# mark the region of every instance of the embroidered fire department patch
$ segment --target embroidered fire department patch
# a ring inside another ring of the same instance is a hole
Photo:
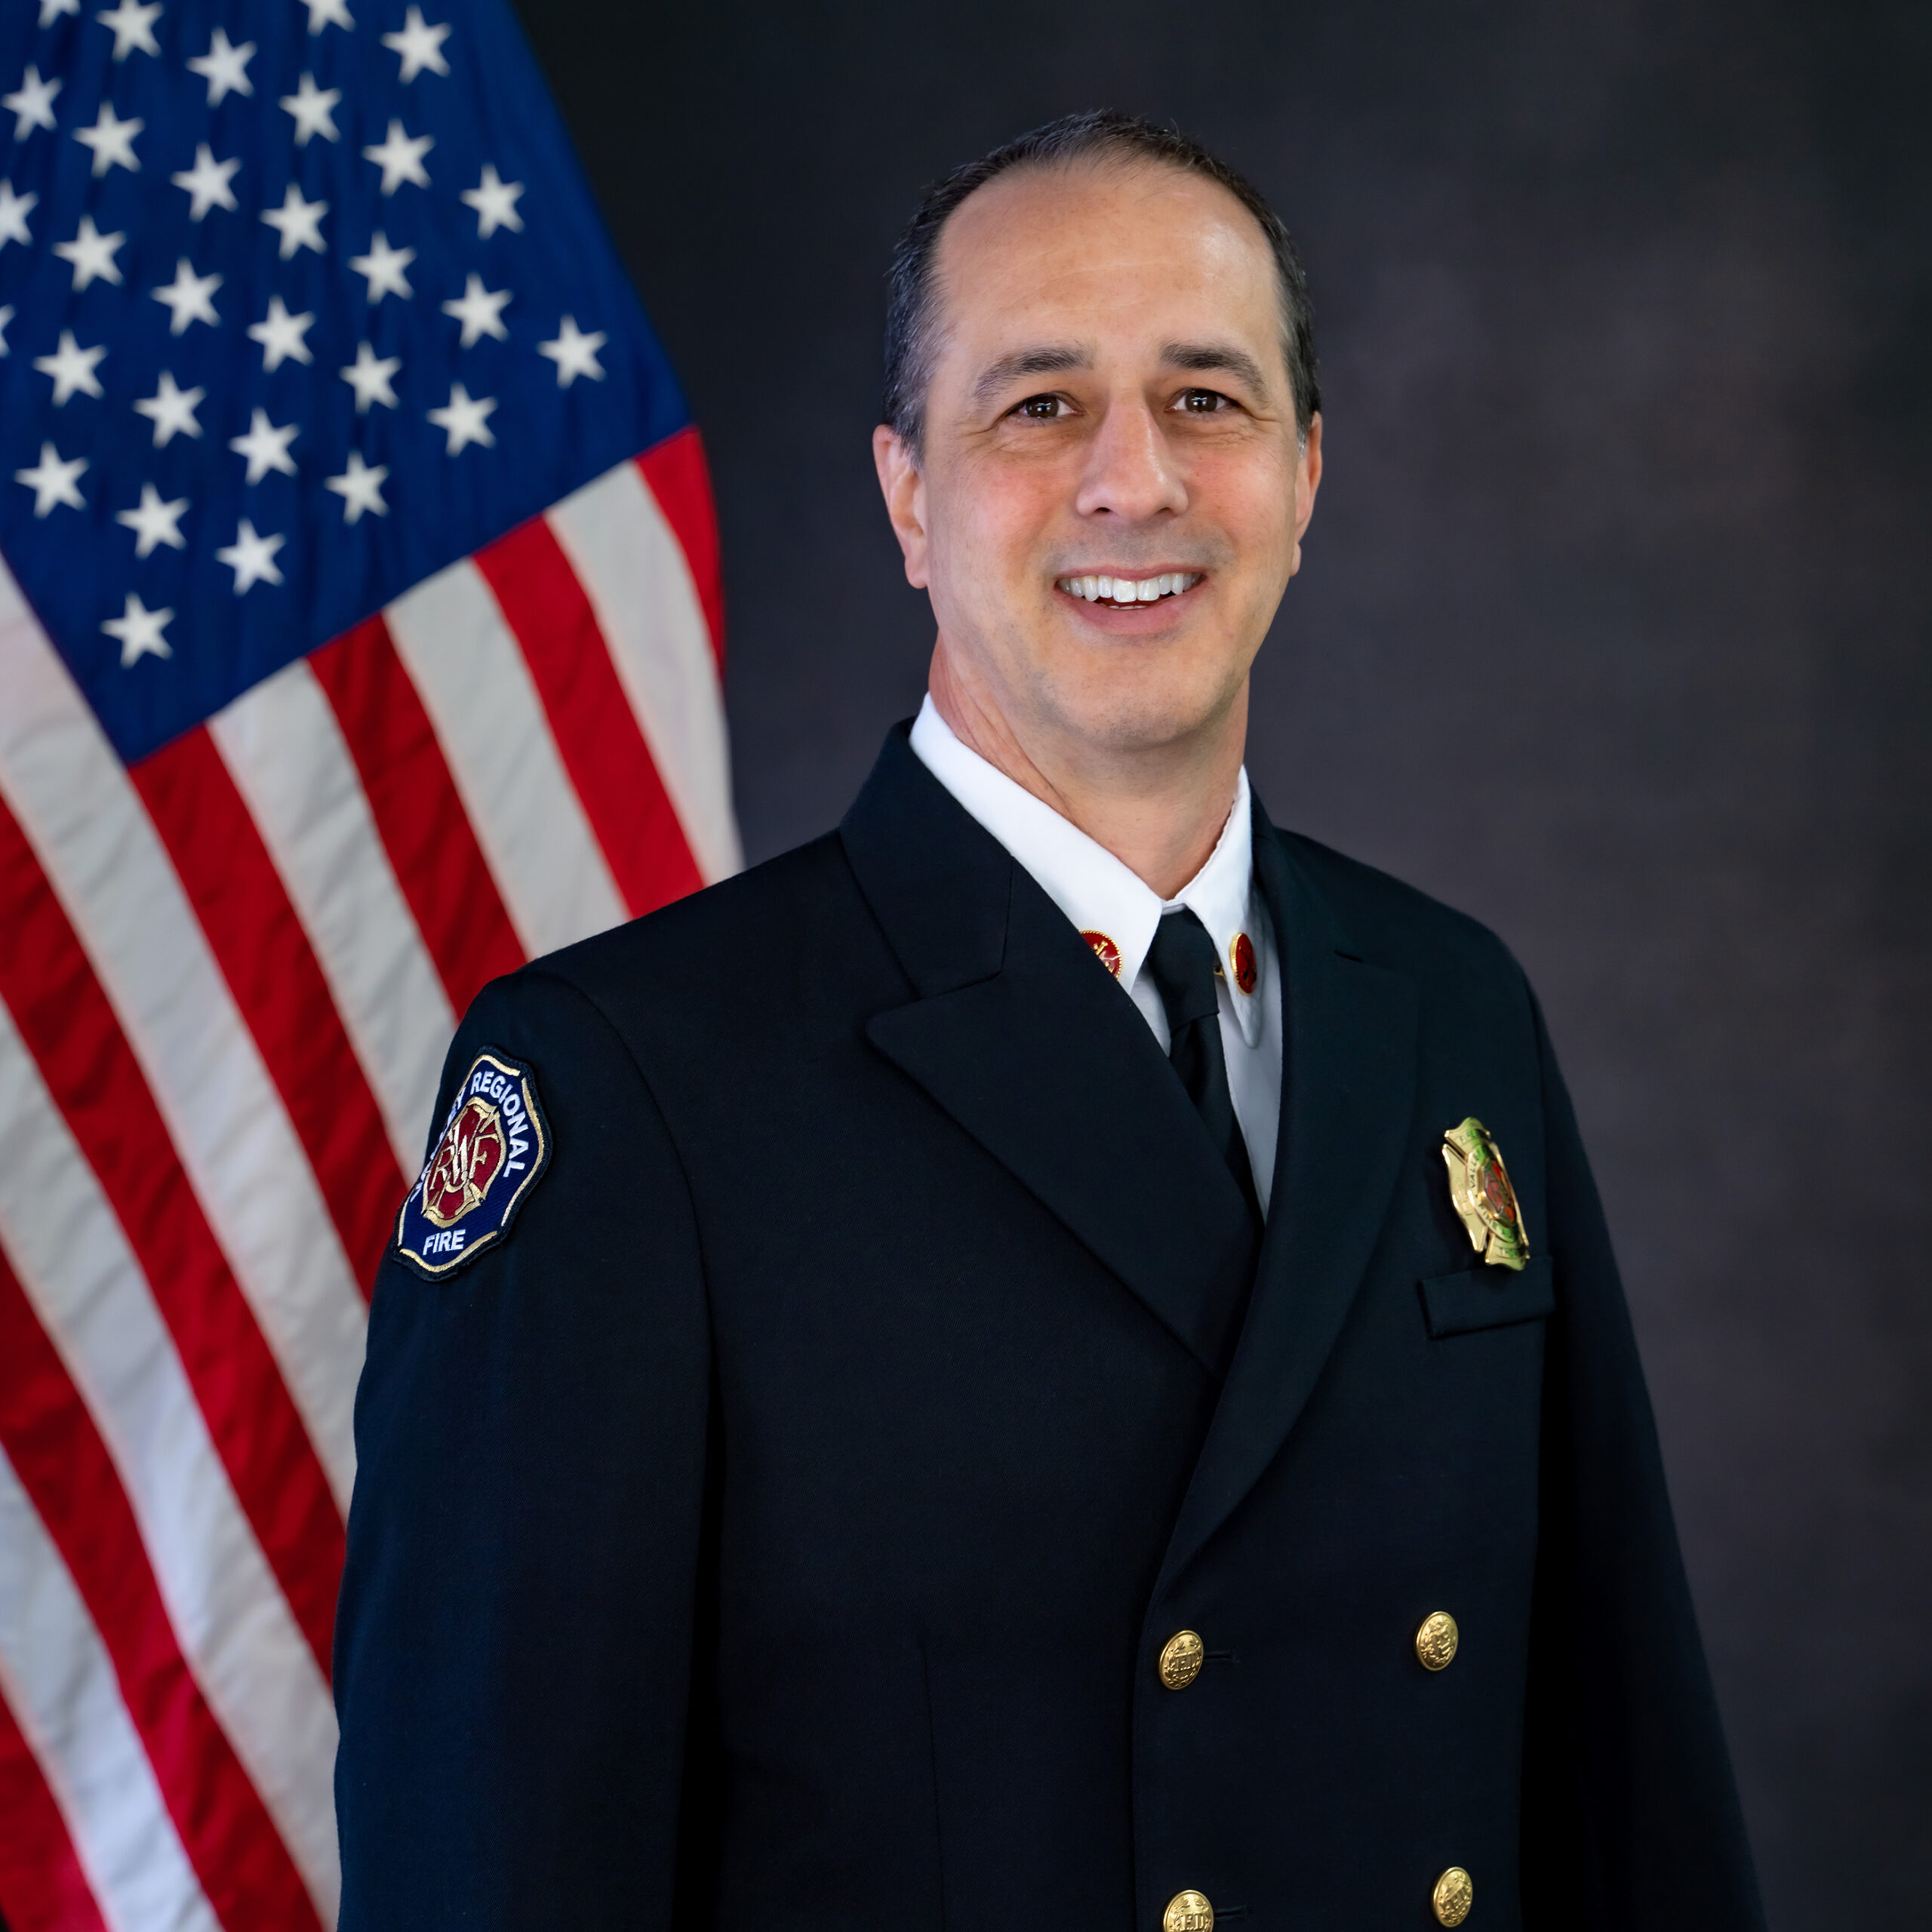
[[[497,1052],[479,1054],[459,1087],[442,1133],[399,1214],[394,1250],[400,1259],[431,1279],[445,1278],[505,1239],[518,1208],[534,1187],[550,1156],[550,1140],[529,1069]]]

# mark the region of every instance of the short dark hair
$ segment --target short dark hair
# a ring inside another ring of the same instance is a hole
[[[1225,189],[1255,218],[1269,245],[1278,272],[1286,358],[1299,433],[1304,439],[1321,402],[1312,315],[1304,269],[1287,230],[1262,195],[1246,178],[1188,136],[1123,112],[1097,109],[1067,115],[1044,125],[955,169],[931,187],[896,245],[888,272],[883,419],[916,454],[922,445],[924,406],[934,355],[934,266],[940,237],[948,218],[974,191],[1014,168],[1062,166],[1088,161],[1149,163],[1199,176]]]

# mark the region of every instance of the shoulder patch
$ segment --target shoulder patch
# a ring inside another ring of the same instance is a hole
[[[506,1239],[517,1211],[534,1189],[550,1158],[551,1141],[529,1068],[493,1050],[478,1054],[457,1089],[443,1131],[399,1214],[393,1252],[415,1271],[434,1280],[449,1275]]]

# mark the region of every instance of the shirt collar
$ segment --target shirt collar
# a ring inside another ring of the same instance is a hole
[[[1259,1039],[1262,1017],[1260,996],[1266,934],[1253,876],[1251,801],[1245,767],[1239,772],[1233,804],[1215,848],[1200,870],[1175,898],[1164,902],[1118,857],[963,743],[946,724],[928,694],[911,730],[911,748],[948,792],[1029,873],[1131,992],[1134,990],[1163,912],[1184,906],[1193,911],[1214,940],[1243,1039],[1251,1048]]]

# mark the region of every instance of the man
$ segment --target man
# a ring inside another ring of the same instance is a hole
[[[1487,932],[1380,875],[1269,824],[1241,769],[1250,666],[1300,555],[1322,468],[1306,288],[1284,232],[1252,189],[1187,140],[1124,117],[1094,114],[1038,130],[935,189],[895,258],[878,471],[891,523],[937,620],[929,697],[832,836],[486,989],[451,1048],[431,1155],[377,1287],[337,1649],[344,1927],[1110,1928],[1748,1927],[1761,1922],[1623,1301],[1567,1101],[1522,974]]]

